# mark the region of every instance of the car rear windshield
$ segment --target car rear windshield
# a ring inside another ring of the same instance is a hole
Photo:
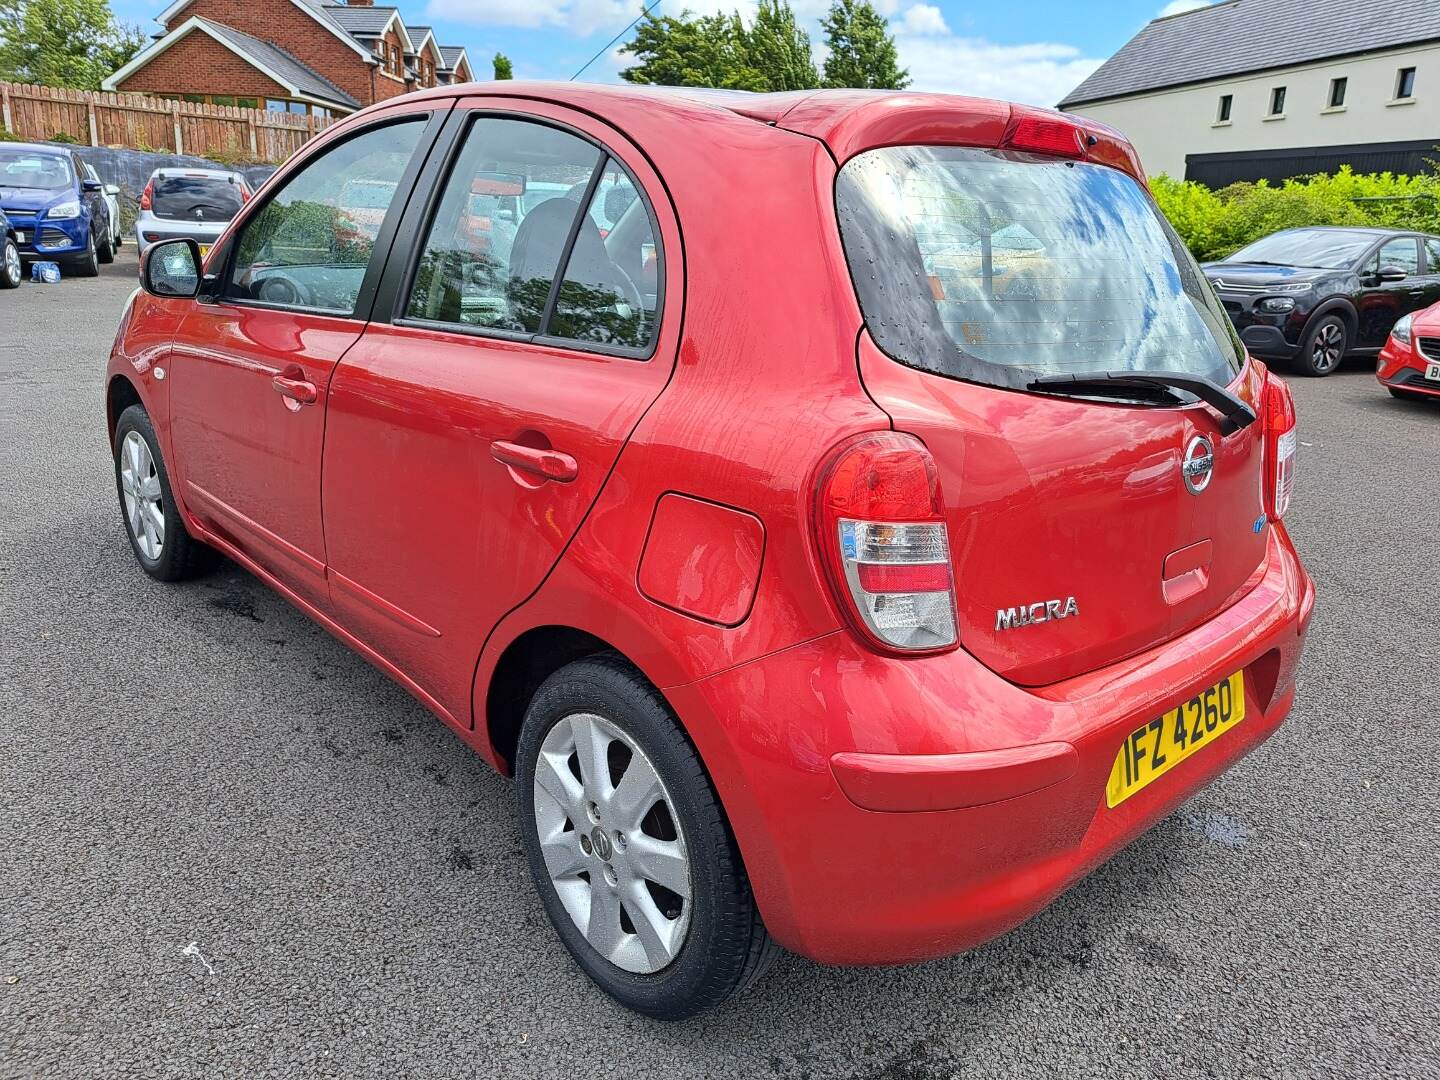
[[[1381,235],[1373,232],[1343,232],[1319,229],[1297,229],[1271,234],[1227,257],[1225,263],[1258,263],[1306,268],[1341,269],[1355,264]]]
[[[1189,253],[1136,179],[1110,167],[1008,151],[912,146],[878,149],[857,156],[844,166],[837,181],[837,207],[845,251],[869,332],[882,350],[904,364],[947,376],[1003,387],[1025,388],[1037,375],[1122,370],[1176,370],[1228,384],[1239,369],[1244,353],[1217,299]]]
[[[158,217],[211,222],[228,222],[240,209],[243,201],[239,185],[226,179],[198,176],[164,176],[156,179],[153,192],[152,211]]]

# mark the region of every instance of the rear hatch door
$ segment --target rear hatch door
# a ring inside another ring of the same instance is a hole
[[[1037,376],[1121,370],[1174,371],[1205,377],[1257,408],[1264,374],[1244,353],[1200,271],[1133,177],[1105,166],[1006,151],[942,147],[892,147],[860,154],[844,167],[836,190],[842,236],[868,326],[858,345],[863,384],[900,430],[918,435],[936,459],[946,504],[962,646],[991,669],[1023,685],[1047,684],[1127,657],[1193,628],[1235,600],[1256,580],[1265,549],[1260,423],[1223,435],[1219,412],[1188,395],[1061,396],[1031,387]]]

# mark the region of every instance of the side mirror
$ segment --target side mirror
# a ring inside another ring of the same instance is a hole
[[[82,179],[82,191],[89,193],[99,192],[103,190],[103,185],[99,180]]]
[[[1407,272],[1399,267],[1394,265],[1386,265],[1379,268],[1375,276],[1380,283],[1387,283],[1403,281],[1408,277]]]
[[[111,196],[117,196],[121,193],[121,189],[118,185],[110,184],[106,184],[103,188],[104,194]]]
[[[201,282],[201,258],[197,242],[187,237],[158,243],[148,249],[142,259],[140,275],[141,284],[145,291],[158,297],[169,298],[192,298],[197,295]]]

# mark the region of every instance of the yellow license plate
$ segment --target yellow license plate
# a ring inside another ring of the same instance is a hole
[[[1237,671],[1228,678],[1135,730],[1124,740],[1116,756],[1106,788],[1107,806],[1113,808],[1218,738],[1245,718],[1243,673]]]

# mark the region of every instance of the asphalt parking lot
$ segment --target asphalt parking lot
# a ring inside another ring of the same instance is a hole
[[[970,955],[907,969],[833,970],[787,956],[745,997],[694,1022],[666,1027],[625,1013],[580,976],[551,932],[528,880],[507,786],[403,691],[234,566],[184,587],[153,584],[134,563],[117,513],[101,405],[103,365],[136,268],[131,246],[97,279],[0,293],[0,469],[7,508],[0,525],[0,1077],[854,1077],[919,1080],[959,1077],[1440,1077],[1440,892],[1440,756],[1435,753],[1440,692],[1440,407],[1393,402],[1361,362],[1326,380],[1293,380],[1301,419],[1299,486],[1290,526],[1321,591],[1296,710],[1274,739],[1030,923]]]

